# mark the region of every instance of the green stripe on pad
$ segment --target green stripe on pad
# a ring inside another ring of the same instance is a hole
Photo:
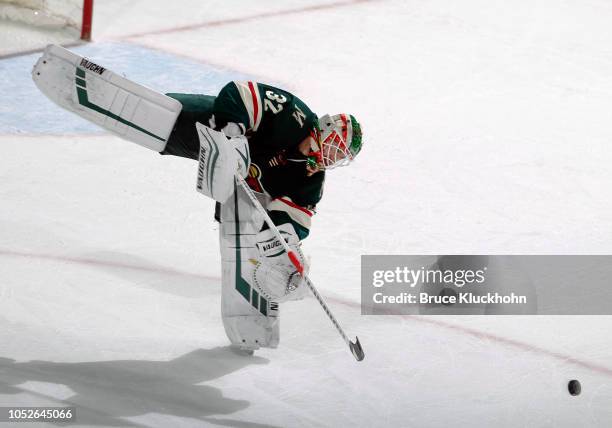
[[[241,275],[241,270],[242,256],[241,258],[240,226],[239,219],[237,186],[234,182],[234,195],[235,213],[234,217],[235,227],[235,249],[236,253],[235,288],[254,308],[259,310],[262,315],[267,316],[268,301],[257,292]],[[256,300],[258,296],[258,301]]]
[[[117,115],[99,106],[92,103],[88,100],[87,90],[78,86],[76,87],[79,104],[85,107],[97,112],[148,135],[160,141],[166,141],[165,139],[160,137]],[[76,72],[77,77],[76,82],[78,85],[79,81],[78,77],[85,78],[85,71],[77,67]],[[82,86],[85,86],[84,81]]]
[[[259,309],[259,295],[255,288],[252,288],[251,303],[255,309]]]

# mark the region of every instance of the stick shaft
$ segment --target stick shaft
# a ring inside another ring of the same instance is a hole
[[[263,206],[256,197],[242,176],[235,174],[239,184],[244,190],[255,207],[263,216],[265,221],[276,237],[281,243],[293,265],[302,276],[306,284],[312,293],[347,345],[351,343],[341,326],[310,279],[305,273],[305,268],[295,253],[289,246],[285,240],[281,235],[278,229]],[[304,260],[304,256],[300,259]]]

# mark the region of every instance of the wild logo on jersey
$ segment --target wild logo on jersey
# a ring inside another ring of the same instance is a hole
[[[250,188],[257,192],[261,193],[265,193],[263,186],[261,182],[262,174],[261,170],[257,164],[252,163],[249,167],[249,173],[246,180]]]

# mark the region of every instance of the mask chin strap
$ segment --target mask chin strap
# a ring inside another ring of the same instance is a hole
[[[311,168],[324,169],[321,150],[318,150],[318,145],[316,150],[311,149],[307,155],[300,153],[296,153],[292,156],[287,158],[288,161],[297,162],[305,162],[307,167]]]

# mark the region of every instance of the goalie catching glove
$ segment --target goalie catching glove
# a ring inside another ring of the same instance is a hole
[[[278,302],[303,299],[307,292],[307,287],[303,283],[303,279],[289,259],[281,243],[270,228],[258,233],[255,240],[260,255],[259,260],[250,260],[255,266],[253,273],[253,283],[259,289],[260,293],[269,299]],[[300,254],[296,249],[301,244],[293,226],[289,223],[278,226],[279,231],[289,246],[296,254]]]

